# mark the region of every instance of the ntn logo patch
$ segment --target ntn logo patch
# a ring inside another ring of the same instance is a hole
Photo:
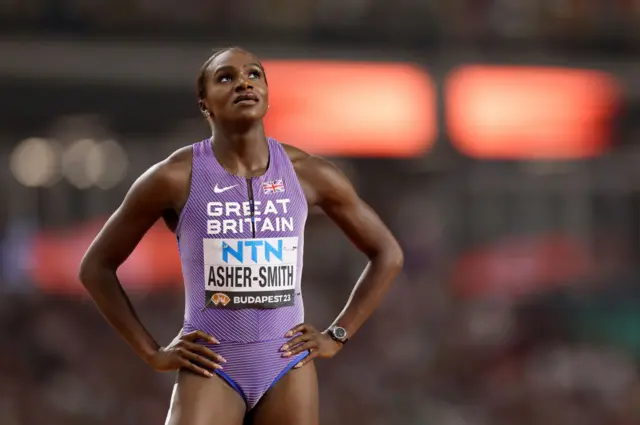
[[[298,257],[298,237],[288,237],[284,238],[242,239],[203,239],[203,246],[205,265],[249,265],[253,264],[262,265],[296,264]]]
[[[227,242],[223,242],[222,247],[222,258],[225,263],[229,263],[229,256],[233,257],[241,263],[245,263],[245,248],[249,248],[251,260],[255,263],[259,261],[258,256],[260,252],[263,256],[265,261],[269,263],[276,260],[283,261],[284,248],[282,238],[274,241],[262,240],[258,240],[238,241],[234,247]]]

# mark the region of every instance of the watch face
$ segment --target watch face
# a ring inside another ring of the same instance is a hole
[[[346,330],[343,328],[339,327],[335,327],[333,330],[333,332],[336,338],[340,339],[344,339],[346,336]]]

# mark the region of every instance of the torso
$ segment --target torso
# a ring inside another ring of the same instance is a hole
[[[287,149],[274,140],[269,139],[269,166],[261,176],[250,178],[232,175],[224,169],[215,157],[209,139],[193,145],[189,167],[190,182],[184,192],[179,190],[179,181],[184,179],[184,159],[188,153],[181,150],[177,153],[183,160],[177,162],[176,173],[176,211],[180,211],[178,223],[173,214],[165,214],[165,221],[175,230],[178,241],[185,285],[185,332],[198,329],[215,334],[220,341],[253,342],[281,338],[288,329],[304,320],[304,312],[300,285],[304,242],[304,230],[308,209],[308,197],[294,167],[295,157],[303,154],[293,148]]]

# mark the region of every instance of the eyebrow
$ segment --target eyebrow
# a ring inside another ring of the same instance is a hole
[[[223,65],[221,66],[216,68],[213,74],[217,74],[218,72],[226,70],[233,69],[234,67],[230,65]],[[256,67],[263,71],[264,71],[264,69],[260,63],[253,62],[244,65],[243,68],[252,67]]]
[[[245,67],[254,66],[264,71],[264,70],[263,66],[259,63],[255,62],[251,62],[253,63],[246,64]]]

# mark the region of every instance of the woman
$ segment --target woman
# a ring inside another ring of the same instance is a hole
[[[313,425],[318,423],[318,390],[313,358],[332,358],[359,329],[378,304],[402,266],[403,257],[399,245],[382,221],[357,195],[345,176],[328,161],[266,137],[262,121],[268,109],[268,83],[263,67],[255,56],[241,48],[227,48],[216,53],[203,65],[198,81],[199,108],[212,126],[212,138],[181,149],[148,170],[134,183],[124,200],[90,246],[81,264],[80,279],[103,314],[143,360],[158,371],[179,370],[166,424],[174,425],[240,425],[244,421],[261,425]],[[161,347],[141,324],[115,274],[148,230],[161,216],[177,236],[185,283],[185,330],[168,347]],[[300,286],[305,223],[309,206],[320,206],[370,260],[344,310],[323,333],[305,323]]]

